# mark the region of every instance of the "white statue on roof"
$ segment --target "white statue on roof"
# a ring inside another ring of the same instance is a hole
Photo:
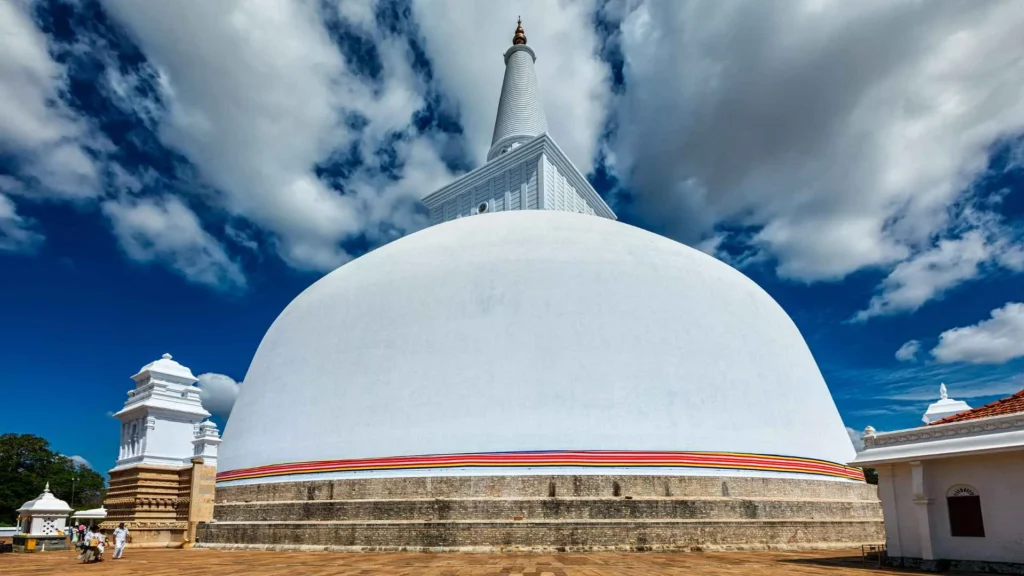
[[[966,402],[949,398],[946,384],[940,383],[940,398],[937,402],[930,404],[922,419],[925,424],[930,424],[945,418],[972,409]]]

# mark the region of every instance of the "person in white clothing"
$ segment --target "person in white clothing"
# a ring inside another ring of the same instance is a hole
[[[124,523],[120,523],[113,533],[114,534],[115,548],[113,556],[114,560],[121,558],[128,539],[129,531],[125,526]]]
[[[106,546],[108,537],[103,528],[98,528],[95,533],[95,535],[99,541],[97,549],[98,549],[98,554],[97,561],[102,561]]]
[[[96,562],[102,560],[102,554],[105,548],[105,536],[102,531],[93,526],[86,532],[84,544],[86,545],[79,559],[87,563]]]

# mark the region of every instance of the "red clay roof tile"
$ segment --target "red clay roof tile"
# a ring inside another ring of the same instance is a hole
[[[1024,389],[1013,395],[971,410],[950,416],[932,423],[930,425],[950,423],[1010,414],[1024,412]]]

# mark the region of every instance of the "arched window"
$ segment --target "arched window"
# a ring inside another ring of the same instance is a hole
[[[947,491],[947,502],[951,534],[955,537],[985,537],[984,527],[979,493],[974,488],[966,485],[955,485]]]

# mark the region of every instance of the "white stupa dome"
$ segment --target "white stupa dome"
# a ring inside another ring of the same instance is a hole
[[[666,238],[613,220],[563,212],[530,210],[485,214],[439,224],[388,244],[335,270],[299,295],[274,322],[258,348],[225,431],[220,459],[221,481],[244,469],[246,481],[260,481],[260,473],[318,461],[350,464],[322,465],[320,473],[352,474],[357,459],[542,451],[711,452],[781,456],[845,463],[856,455],[829,391],[802,336],[784,310],[754,282],[719,260]],[[452,474],[452,468],[418,469],[413,458],[412,470],[391,469],[389,474]],[[736,473],[772,475],[769,465]]]

